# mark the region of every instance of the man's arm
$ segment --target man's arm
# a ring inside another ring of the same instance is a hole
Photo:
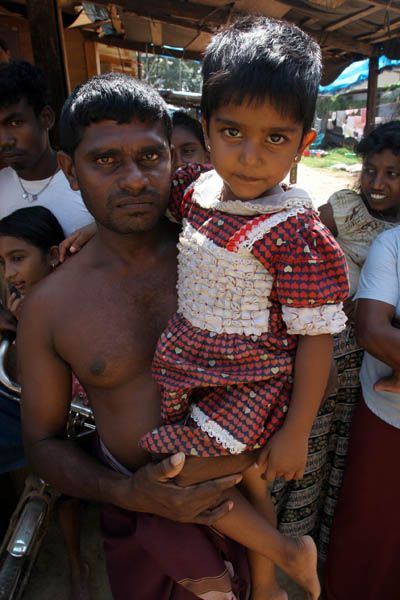
[[[48,318],[49,312],[43,288],[32,292],[24,307],[18,330],[18,364],[23,391],[22,398],[22,422],[26,453],[35,472],[60,491],[72,496],[100,502],[108,502],[129,510],[154,513],[174,520],[210,524],[228,512],[233,506],[229,500],[222,501],[225,492],[238,482],[239,476],[235,475],[181,489],[171,481],[183,469],[184,457],[181,453],[156,464],[150,464],[138,470],[130,477],[119,474],[104,466],[86,453],[75,443],[66,439],[66,427],[71,396],[71,370],[55,350]]]
[[[395,313],[395,308],[400,292],[400,283],[398,277],[398,265],[399,255],[396,230],[392,230],[379,235],[372,245],[361,273],[358,289],[356,296],[357,302],[355,321],[357,340],[360,346],[373,356],[395,369],[400,369],[400,332],[392,323]]]
[[[395,315],[395,307],[382,301],[366,299],[361,298],[357,301],[356,316],[355,320],[356,328],[356,333],[358,344],[374,357],[396,370],[400,370],[400,330],[391,324]]]

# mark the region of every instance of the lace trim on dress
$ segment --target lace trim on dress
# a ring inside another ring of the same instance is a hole
[[[229,450],[233,454],[239,454],[245,451],[246,445],[235,439],[228,431],[224,429],[216,422],[212,420],[196,405],[192,405],[190,408],[190,415],[202,431],[206,433],[225,449]]]
[[[241,247],[250,250],[254,247],[254,243],[262,239],[274,227],[292,217],[300,213],[304,213],[306,210],[302,201],[300,200],[293,200],[292,209],[283,211],[272,216],[266,221],[263,222],[254,227],[247,235],[245,240],[240,245]]]
[[[308,307],[296,308],[283,305],[282,308],[283,318],[287,326],[287,333],[293,335],[309,335],[336,334],[344,330],[346,326],[347,318],[343,310],[343,303],[336,304],[327,304],[316,307]]]
[[[307,208],[314,208],[313,203],[308,193],[300,188],[293,188],[285,191],[279,186],[270,191],[270,193],[264,197],[246,201],[238,200],[233,200],[221,201],[221,195],[223,182],[219,175],[214,171],[210,171],[203,174],[196,180],[192,197],[192,201],[204,208],[208,210],[217,210],[226,213],[245,216],[249,216],[261,214],[272,214],[294,206],[301,205]]]

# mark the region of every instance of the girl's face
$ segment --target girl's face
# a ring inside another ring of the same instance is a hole
[[[203,123],[207,142],[210,147],[210,161],[224,182],[223,200],[239,199],[244,200],[252,200],[265,195],[286,177],[296,156],[300,157],[305,147],[315,139],[315,132],[303,133],[303,124],[295,121],[288,115],[282,115],[270,102],[254,103],[245,100],[241,105],[232,104],[224,105],[214,110],[207,125]]]
[[[395,155],[390,149],[386,149],[378,153],[372,153],[364,158],[361,176],[361,192],[372,210],[380,212],[397,206],[400,207],[400,155]]]
[[[0,236],[0,267],[8,284],[17,288],[21,295],[25,295],[33,285],[51,272],[53,259],[50,254],[44,254],[39,248],[19,238],[4,236]]]

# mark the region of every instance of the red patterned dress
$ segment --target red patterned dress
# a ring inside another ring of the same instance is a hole
[[[183,195],[179,191],[189,173],[181,172],[170,208],[171,215],[182,224],[179,246],[178,279],[178,309],[160,338],[153,363],[153,375],[160,387],[162,396],[162,426],[146,434],[140,444],[153,455],[182,451],[186,454],[204,457],[239,453],[261,447],[283,424],[290,400],[298,335],[334,334],[344,329],[346,319],[341,305],[348,295],[348,279],[345,258],[336,241],[320,221],[306,192],[295,188],[284,192],[279,185],[267,196],[251,201],[220,201],[223,181],[214,170],[201,176]]]

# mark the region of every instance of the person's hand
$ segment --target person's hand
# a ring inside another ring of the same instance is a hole
[[[17,320],[14,316],[9,310],[0,308],[0,337],[10,332],[15,335],[17,328]],[[12,338],[16,337],[13,334]]]
[[[8,299],[7,304],[8,309],[13,317],[17,320],[20,318],[21,308],[22,310],[23,297],[14,292],[12,292]]]
[[[95,223],[91,223],[75,231],[63,240],[59,246],[59,261],[62,263],[69,254],[73,254],[79,251],[97,232],[97,228]]]
[[[120,482],[123,489],[117,500],[120,507],[138,512],[146,512],[167,518],[174,521],[195,523],[209,526],[226,514],[233,508],[233,502],[226,498],[226,491],[241,481],[241,475],[237,474],[224,477],[183,488],[176,485],[173,480],[181,472],[186,458],[182,452],[169,457],[158,463],[151,463],[137,470],[133,476]]]
[[[266,446],[261,450],[258,458],[256,464],[260,470],[262,478],[271,481],[280,478],[286,481],[295,480],[303,478],[307,460],[308,448],[308,438],[295,432],[291,429],[287,429],[283,426],[279,431],[274,434]]]

